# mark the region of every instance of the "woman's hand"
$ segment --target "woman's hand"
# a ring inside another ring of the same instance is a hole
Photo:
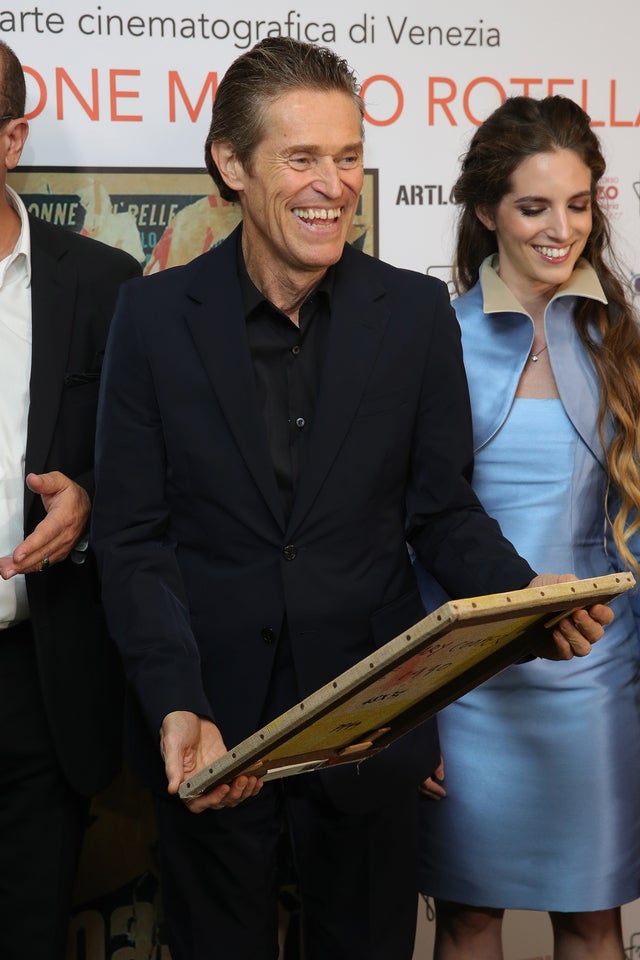
[[[440,761],[437,767],[430,777],[426,778],[419,788],[421,793],[425,796],[435,800],[440,800],[447,796],[446,791],[442,785],[444,778],[444,763],[441,755]]]

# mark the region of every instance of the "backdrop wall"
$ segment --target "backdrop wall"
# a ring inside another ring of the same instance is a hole
[[[23,156],[22,173],[12,179],[36,213],[131,250],[149,272],[194,256],[230,230],[238,214],[215,197],[203,170],[202,148],[217,83],[232,60],[261,37],[278,33],[332,46],[351,63],[360,78],[366,103],[366,189],[351,238],[384,259],[449,280],[454,211],[449,200],[459,158],[475,126],[508,94],[567,94],[587,109],[604,144],[609,167],[600,192],[613,222],[617,247],[636,297],[640,298],[640,94],[636,61],[640,20],[636,0],[613,0],[597,7],[578,0],[541,0],[528,6],[495,0],[455,0],[437,5],[411,0],[325,0],[324,4],[290,0],[217,2],[158,0],[21,0],[0,11],[0,37],[15,49],[27,69],[31,135]],[[156,894],[152,847],[144,800],[131,788],[119,788],[99,800],[96,824],[90,829],[79,895],[82,902],[75,921],[73,958],[167,958],[153,905]],[[542,917],[519,915],[508,922],[507,960],[531,960],[551,955],[550,932]],[[640,905],[624,909],[628,957],[640,956]],[[421,913],[418,956],[429,956],[430,929]]]

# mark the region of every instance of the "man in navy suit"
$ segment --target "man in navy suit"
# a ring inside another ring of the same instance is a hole
[[[306,960],[401,960],[412,956],[416,916],[415,831],[418,784],[438,763],[436,728],[427,723],[363,765],[264,784],[245,776],[185,805],[173,797],[182,779],[424,616],[405,540],[452,596],[471,595],[526,586],[535,574],[486,515],[468,485],[472,462],[470,416],[457,327],[443,283],[391,267],[344,245],[363,183],[362,106],[352,72],[332,51],[284,38],[270,38],[235,60],[218,88],[205,154],[206,164],[223,197],[241,204],[242,226],[217,248],[187,265],[126,286],[119,301],[107,351],[98,426],[96,498],[92,527],[109,627],[121,650],[133,695],[130,729],[134,762],[156,789],[160,859],[173,960],[225,957],[270,960],[278,956],[276,851],[283,829],[291,838],[301,896]],[[561,656],[585,652],[602,632],[597,611],[578,628],[566,621],[556,634]]]
[[[87,815],[88,798],[108,783],[120,766],[122,673],[110,643],[100,606],[95,560],[86,542],[93,486],[93,463],[98,384],[104,346],[119,283],[140,273],[140,267],[129,255],[29,216],[19,196],[6,185],[6,173],[17,165],[29,130],[25,116],[25,77],[16,55],[0,42],[0,576],[0,801],[0,956],[5,960],[60,960],[64,953],[78,851]]]

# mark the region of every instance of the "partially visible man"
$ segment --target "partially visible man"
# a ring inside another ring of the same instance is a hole
[[[269,38],[237,59],[218,87],[206,150],[207,165],[224,198],[241,203],[242,226],[218,247],[187,265],[126,285],[110,333],[99,413],[93,529],[110,629],[123,655],[137,710],[131,730],[135,764],[155,787],[164,898],[173,960],[273,960],[278,955],[276,854],[283,829],[291,835],[300,888],[305,960],[410,960],[417,910],[416,831],[418,785],[439,759],[435,724],[425,724],[361,766],[263,784],[244,776],[185,806],[175,797],[180,781],[424,616],[405,540],[451,595],[472,595],[526,586],[535,574],[482,509],[469,486],[472,458],[470,414],[458,330],[444,283],[370,259],[345,243],[363,182],[362,105],[351,69],[331,51],[284,38]],[[610,612],[595,608],[575,625],[565,619],[555,634],[561,656],[588,652]]]
[[[90,796],[109,781],[120,766],[121,698],[119,668],[102,619],[94,558],[85,546],[93,489],[93,455],[98,384],[106,335],[119,283],[140,273],[140,267],[129,255],[30,217],[18,195],[6,185],[6,173],[17,165],[29,130],[25,116],[25,78],[20,64],[11,48],[0,42],[0,576],[0,791],[0,957],[4,960],[59,960],[64,954],[76,864]]]

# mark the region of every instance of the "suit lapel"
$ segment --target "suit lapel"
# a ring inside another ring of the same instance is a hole
[[[309,511],[338,453],[356,412],[378,354],[388,321],[388,308],[385,302],[385,290],[373,276],[370,280],[362,274],[362,262],[347,248],[337,268],[332,300],[330,329],[320,391],[316,406],[315,419],[299,481],[288,530],[291,535]]]
[[[30,217],[32,265],[31,301],[32,307],[32,354],[26,458],[26,472],[43,472],[54,433],[60,405],[73,322],[76,281],[75,271],[67,266],[64,258],[66,247],[62,237],[59,243],[42,234],[36,221]],[[35,494],[26,489],[24,508],[27,517]]]
[[[282,529],[285,524],[282,504],[269,451],[266,431],[258,402],[254,372],[250,356],[240,288],[237,278],[236,259],[236,231],[203,264],[188,292],[189,300],[186,313],[186,320],[213,389],[245,462],[266,502]]]

